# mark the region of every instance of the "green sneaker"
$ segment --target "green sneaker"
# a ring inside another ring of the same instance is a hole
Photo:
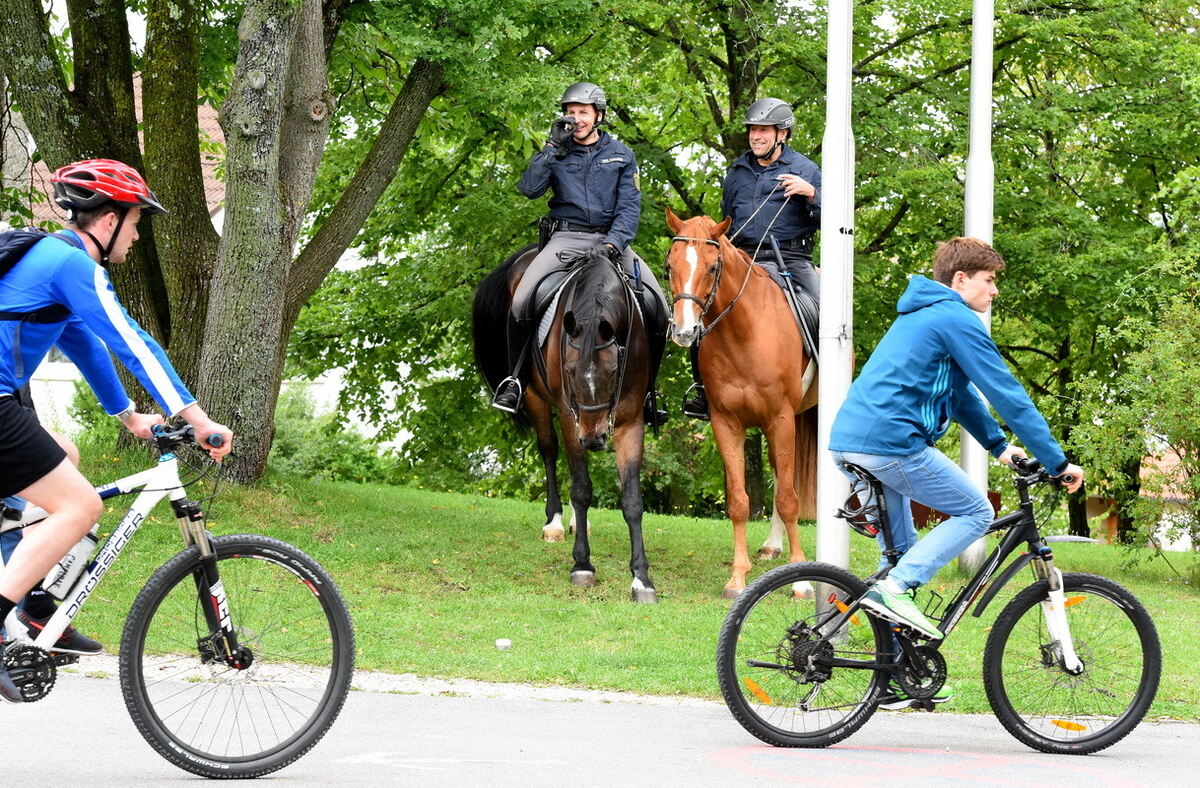
[[[874,613],[880,618],[912,628],[930,640],[941,640],[944,636],[916,605],[913,599],[907,594],[894,594],[883,588],[881,583],[875,583],[860,600],[862,606]]]
[[[907,708],[917,702],[917,699],[911,697],[894,681],[890,681],[887,692],[880,696],[877,706],[882,709],[891,710],[897,710]],[[953,687],[947,683],[942,686],[928,701],[935,704],[943,703],[951,699],[954,695]]]

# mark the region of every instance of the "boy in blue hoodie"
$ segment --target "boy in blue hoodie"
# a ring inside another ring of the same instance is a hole
[[[1083,469],[1070,463],[1052,436],[1046,422],[1008,368],[976,312],[985,313],[998,292],[994,280],[1006,262],[984,241],[961,237],[939,244],[933,259],[933,280],[915,274],[897,304],[898,316],[854,382],[834,422],[829,445],[836,464],[852,463],[868,470],[883,483],[894,545],[904,555],[885,579],[870,588],[861,604],[884,618],[910,627],[932,640],[943,635],[915,604],[910,591],[928,582],[937,572],[982,535],[994,516],[990,505],[963,470],[933,446],[954,419],[1001,463],[1026,454],[1009,443],[974,387],[978,388],[1013,431],[1045,466],[1066,482],[1068,491],[1076,492],[1083,483]],[[950,515],[919,542],[912,520],[910,499]],[[949,699],[946,687],[934,701]]]

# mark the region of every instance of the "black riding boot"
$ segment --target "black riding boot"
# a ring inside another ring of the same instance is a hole
[[[519,320],[511,320],[509,324],[508,339],[510,359],[515,359],[512,374],[501,381],[497,387],[491,405],[499,410],[515,414],[521,406],[524,392],[521,376],[529,353],[533,338],[531,327],[527,322]]]
[[[704,387],[698,369],[698,360],[699,340],[689,348],[689,359],[693,380],[693,384],[685,395],[685,400],[682,405],[682,409],[685,416],[706,421],[710,419],[709,408]],[[694,392],[694,397],[686,398]]]
[[[644,404],[644,418],[646,425],[656,429],[665,425],[669,419],[669,413],[665,410],[659,409],[657,405],[660,397],[655,388],[657,377],[666,346],[668,322],[664,307],[656,302],[653,314],[648,317],[648,336],[651,367],[648,390]]]

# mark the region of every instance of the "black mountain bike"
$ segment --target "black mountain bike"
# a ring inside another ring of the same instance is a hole
[[[1020,497],[1020,510],[993,521],[987,533],[1002,533],[1001,542],[966,586],[941,610],[936,594],[927,613],[941,624],[942,640],[927,640],[920,633],[873,616],[858,603],[869,586],[884,577],[900,558],[891,541],[881,483],[864,469],[850,466],[859,480],[840,514],[855,531],[872,538],[883,530],[888,566],[863,581],[840,567],[819,563],[798,563],[776,568],[750,585],[731,608],[718,638],[717,677],[726,703],[739,723],[759,739],[780,747],[825,747],[847,738],[871,717],[891,681],[912,699],[915,706],[928,709],[947,678],[947,664],[939,648],[974,603],[973,615],[979,618],[1000,590],[1024,567],[1031,566],[1036,580],[1005,605],[988,635],[983,657],[984,684],[990,705],[1005,728],[1024,744],[1047,753],[1088,754],[1116,744],[1139,724],[1156,695],[1161,669],[1160,643],[1153,622],[1142,604],[1121,585],[1097,575],[1059,572],[1049,543],[1079,539],[1041,535],[1038,521],[1054,511],[1062,488],[1035,461],[1018,461],[1014,483]],[[996,577],[1003,562],[1024,545],[1026,549]],[[800,598],[805,582],[816,587],[814,598]]]

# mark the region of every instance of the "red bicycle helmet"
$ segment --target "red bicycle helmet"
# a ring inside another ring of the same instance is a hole
[[[91,159],[73,163],[57,169],[51,176],[56,203],[66,210],[75,212],[92,210],[108,202],[127,207],[140,207],[146,216],[166,212],[137,170],[121,162],[109,159]]]

